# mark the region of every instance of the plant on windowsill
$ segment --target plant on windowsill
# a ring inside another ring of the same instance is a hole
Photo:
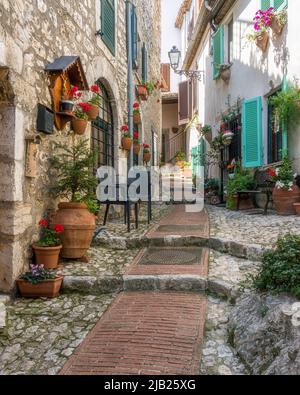
[[[43,219],[38,223],[42,230],[42,236],[38,241],[34,243],[32,247],[35,253],[36,263],[38,265],[43,265],[47,269],[55,269],[58,267],[59,257],[60,252],[62,248],[62,244],[60,238],[59,240],[59,235],[64,232],[64,228],[62,225],[58,224],[53,227],[53,229],[50,229],[48,221],[45,219]]]
[[[75,134],[79,135],[83,135],[85,134],[89,118],[88,113],[89,112],[91,107],[88,103],[84,102],[81,102],[76,105],[74,112],[74,117],[71,122],[71,127]]]
[[[242,191],[253,190],[255,187],[255,181],[253,172],[249,170],[243,169],[240,164],[236,164],[234,173],[234,177],[233,177],[228,180],[226,189],[227,191],[227,208],[232,210],[237,209],[238,197],[237,193]],[[240,209],[249,209],[253,208],[253,203],[250,198],[249,194],[245,193],[245,195],[241,196],[241,200]]]
[[[285,153],[283,158],[282,165],[275,169],[268,169],[267,171],[272,181],[276,183],[273,192],[273,199],[276,211],[280,215],[294,215],[296,210],[297,204],[300,200],[300,188],[296,185],[296,181],[297,174],[294,174],[292,166],[292,163],[289,159],[287,153]]]
[[[230,79],[231,75],[231,68],[233,64],[234,63],[225,63],[215,66],[218,68],[219,72],[219,77],[226,83],[228,83]]]
[[[133,109],[133,123],[138,125],[141,124],[141,115],[140,106],[138,102],[136,102],[135,104],[134,102]]]
[[[150,146],[149,144],[144,144],[143,147],[143,162],[145,163],[149,163],[151,159],[151,155]]]
[[[135,156],[139,155],[140,149],[141,147],[140,143],[139,134],[138,132],[134,132],[133,135],[133,151]]]
[[[133,142],[131,135],[129,132],[129,128],[128,125],[124,125],[121,127],[122,137],[122,146],[123,150],[130,151],[132,146]]]
[[[270,98],[270,103],[274,108],[274,114],[276,123],[278,124],[282,123],[287,126],[288,130],[290,130],[298,125],[300,118],[300,97],[299,88],[291,84],[286,91],[282,91],[275,95]]]
[[[90,92],[91,97],[88,103],[90,105],[90,109],[87,112],[87,114],[89,118],[89,120],[96,120],[99,114],[100,103],[101,101],[100,95],[101,91],[99,86],[97,85],[91,85],[89,94]]]
[[[89,207],[94,207],[96,204],[95,199],[95,193],[98,183],[93,171],[96,160],[96,152],[90,149],[90,144],[88,140],[79,139],[79,141],[74,141],[72,145],[56,143],[54,153],[50,159],[51,171],[51,178],[53,181],[52,192],[55,197],[60,196],[65,202],[59,204],[58,209],[53,219],[53,224],[58,223],[64,225],[65,231],[59,237],[62,243],[63,247],[61,254],[63,258],[70,259],[79,259],[83,258],[90,247],[96,226],[96,219],[94,213],[89,211]]]
[[[21,276],[16,282],[19,290],[22,297],[31,298],[39,298],[43,297],[50,298],[54,298],[58,296],[62,285],[63,280],[63,276],[58,276],[55,271],[45,269],[44,266],[35,265],[31,265],[30,271]]]

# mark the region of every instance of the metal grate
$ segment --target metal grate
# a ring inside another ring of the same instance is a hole
[[[203,260],[203,248],[151,248],[146,251],[140,262],[141,265],[198,265],[202,264]]]
[[[198,231],[202,231],[205,229],[204,225],[200,224],[196,224],[198,225],[162,225],[158,227],[157,232],[167,233],[168,232],[176,232],[174,233],[181,232],[188,232],[192,231],[193,232]]]

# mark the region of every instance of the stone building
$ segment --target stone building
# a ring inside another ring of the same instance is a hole
[[[38,236],[38,222],[48,211],[56,208],[56,203],[49,194],[49,158],[55,141],[71,141],[70,131],[68,126],[62,131],[55,130],[53,134],[38,133],[36,128],[38,103],[51,108],[48,77],[44,70],[46,66],[62,56],[79,56],[89,84],[99,83],[102,90],[102,102],[106,105],[99,115],[106,113],[106,129],[101,128],[97,122],[89,127],[88,134],[100,153],[99,166],[112,163],[116,166],[128,156],[120,147],[120,126],[128,120],[128,80],[126,3],[131,7],[131,14],[135,13],[137,31],[131,36],[137,52],[135,66],[132,71],[133,83],[130,93],[133,102],[135,99],[135,86],[142,78],[142,70],[148,81],[160,80],[160,0],[154,0],[125,2],[120,0],[83,0],[82,2],[57,0],[0,0],[0,291],[8,292],[13,289],[15,279],[27,268],[31,258],[31,244]],[[159,161],[161,120],[160,91],[141,104],[143,123],[140,127],[140,134],[144,142],[152,145],[155,163]],[[29,143],[37,143],[36,173],[28,178],[25,168]]]

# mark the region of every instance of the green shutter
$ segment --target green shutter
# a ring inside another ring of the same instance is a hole
[[[288,149],[287,134],[287,126],[284,121],[282,125],[282,150],[283,152],[287,150]],[[287,81],[287,77],[286,74],[283,78],[282,87],[282,91],[285,93],[288,87]]]
[[[101,23],[102,39],[114,56],[115,54],[115,1],[113,0],[101,0]]]
[[[142,49],[142,80],[145,82],[149,81],[148,80],[148,52],[146,48],[145,44],[144,42]]]
[[[274,0],[274,2],[273,6],[275,10],[281,10],[288,6],[288,1],[286,0]]]
[[[268,9],[272,6],[272,2],[274,1],[268,0],[261,0],[261,10],[266,11]]]
[[[136,63],[137,62],[138,54],[138,34],[137,19],[136,10],[134,6],[132,9],[132,23],[131,21],[132,27],[131,35],[132,37],[132,57],[133,63]]]
[[[262,101],[261,97],[243,101],[243,166],[247,168],[260,167],[263,163],[262,140]]]
[[[214,33],[213,40],[213,78],[216,79],[219,77],[219,65],[224,63],[224,26],[221,26],[215,34]]]

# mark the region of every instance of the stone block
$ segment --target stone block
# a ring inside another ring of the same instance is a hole
[[[0,336],[2,332],[3,333],[6,327],[6,308],[5,304],[0,302]]]

